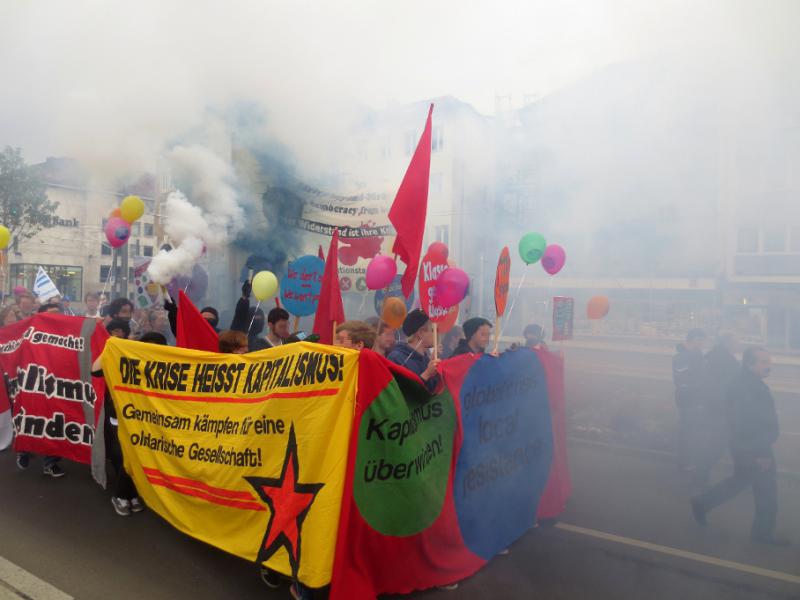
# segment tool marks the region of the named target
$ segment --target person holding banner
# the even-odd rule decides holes
[[[289,327],[289,321],[290,315],[284,308],[276,307],[269,311],[267,318],[268,332],[265,339],[269,343],[269,347],[276,347],[284,344],[290,334]]]
[[[465,354],[483,354],[490,343],[492,324],[489,320],[481,317],[474,317],[464,322],[463,326],[464,338],[461,340],[452,354],[453,357]]]
[[[33,295],[29,292],[25,291],[17,296],[16,302],[24,318],[30,316],[36,312],[36,302]]]
[[[440,385],[441,379],[437,370],[441,359],[430,360],[427,352],[434,346],[433,324],[426,313],[419,309],[409,312],[403,324],[403,331],[407,337],[407,341],[395,344],[386,358],[390,361],[408,369],[418,375],[425,384],[426,388],[430,393],[434,393]]]
[[[333,345],[360,351],[366,348],[372,348],[375,343],[375,330],[366,322],[352,320],[354,321],[347,321],[338,326],[336,330],[336,338]]]
[[[541,325],[535,324],[528,324],[523,331],[523,336],[525,339],[525,347],[533,350],[540,349],[547,350],[548,348],[544,340],[545,334],[544,330]]]

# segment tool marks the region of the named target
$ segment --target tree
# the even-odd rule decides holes
[[[40,175],[24,161],[20,149],[7,146],[0,155],[0,223],[9,229],[13,238],[28,239],[34,236],[44,228],[53,227],[55,212],[58,207],[58,202],[51,202],[46,195],[46,184]]]

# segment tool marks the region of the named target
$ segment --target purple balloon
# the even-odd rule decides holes
[[[566,261],[566,254],[564,248],[557,244],[552,244],[547,246],[541,260],[542,266],[547,273],[551,275],[557,274],[563,267]]]
[[[454,306],[461,302],[466,297],[469,286],[469,277],[462,269],[451,267],[443,271],[436,282],[435,289],[435,299],[436,303],[446,308]]]
[[[128,240],[130,236],[130,223],[119,217],[111,217],[107,222],[105,228],[105,232],[108,242],[113,248],[117,248],[125,244]]]
[[[380,255],[376,255],[370,262],[367,267],[365,279],[368,289],[373,290],[378,290],[389,286],[397,273],[397,266],[395,261],[391,257]]]

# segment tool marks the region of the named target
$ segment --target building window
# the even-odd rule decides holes
[[[406,156],[411,156],[415,150],[417,142],[417,135],[415,131],[406,131],[404,138],[404,142],[405,152]]]
[[[443,133],[442,128],[437,126],[432,128],[432,135],[431,148],[432,152],[437,152],[442,150],[444,146]]]
[[[83,268],[79,266],[49,265],[41,265],[56,286],[62,296],[67,296],[72,300],[80,301],[82,297],[82,282]],[[13,286],[20,285],[32,290],[40,264],[10,264],[10,275]]]
[[[785,227],[766,227],[764,230],[764,252],[786,252],[786,231]]]
[[[134,240],[129,240],[130,254],[131,257],[136,257],[140,256],[140,252],[141,248],[139,239]]]
[[[152,257],[153,255],[153,246],[143,246],[143,256],[146,257]]]
[[[759,233],[757,227],[739,227],[737,234],[737,252],[742,253],[758,253],[759,237]]]
[[[443,186],[443,173],[434,173],[430,175],[429,189],[429,193],[437,196],[442,194]]]
[[[435,235],[436,241],[443,243],[449,247],[449,225],[441,225],[435,227]]]
[[[101,255],[106,256],[111,256],[112,254],[112,249],[111,247],[108,243],[104,242],[101,245]]]
[[[153,236],[154,234],[154,225],[151,223],[144,223],[144,235],[147,236]]]
[[[111,267],[108,265],[101,265],[100,268],[100,282],[105,282],[108,280],[109,274]]]
[[[140,229],[141,231],[140,222],[136,222],[131,225],[131,236],[136,235],[136,236],[140,235]]]
[[[387,136],[383,141],[381,145],[381,159],[391,159],[391,137]]]

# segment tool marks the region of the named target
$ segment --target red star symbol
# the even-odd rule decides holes
[[[271,514],[263,540],[259,549],[258,562],[262,563],[277,552],[279,548],[284,547],[288,553],[293,577],[297,578],[301,552],[301,532],[302,524],[316,496],[324,484],[320,483],[298,483],[299,469],[296,438],[292,424],[280,478],[245,477],[245,478],[269,507]]]

